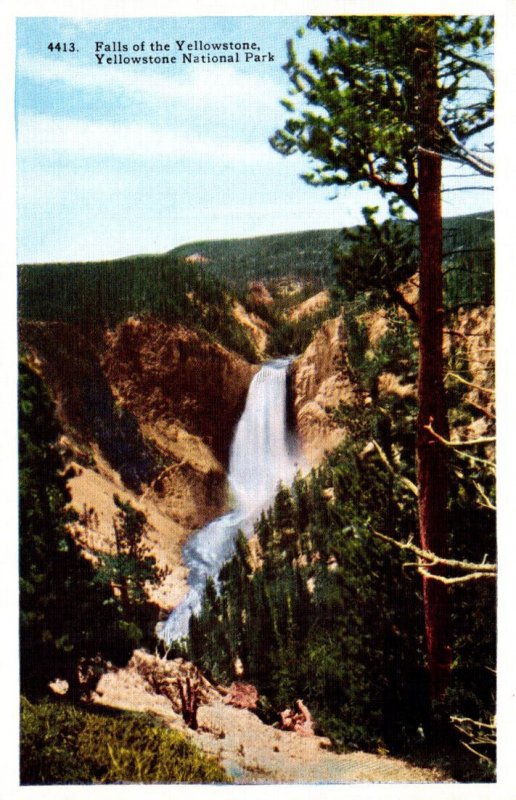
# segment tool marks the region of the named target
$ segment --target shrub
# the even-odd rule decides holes
[[[70,704],[58,701],[33,704],[22,697],[21,716],[21,785],[114,783],[226,783],[231,781],[217,761],[205,755],[183,735],[169,729],[160,721],[150,716],[123,712],[87,711]]]

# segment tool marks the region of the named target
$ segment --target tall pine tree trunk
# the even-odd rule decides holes
[[[443,377],[443,323],[444,319],[442,263],[441,166],[438,119],[439,109],[435,44],[436,28],[434,19],[424,18],[418,22],[415,62],[417,81],[418,106],[417,110],[419,151],[418,162],[420,256],[419,345],[420,351],[418,384],[419,410],[417,426],[417,478],[419,490],[419,523],[422,548],[441,556],[447,556],[447,479],[446,448],[424,427],[430,424],[437,433],[447,439],[448,429]],[[441,699],[448,683],[451,665],[449,601],[447,587],[435,580],[424,578],[423,588],[427,654],[433,700]]]

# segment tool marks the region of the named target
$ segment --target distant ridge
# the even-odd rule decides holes
[[[334,250],[346,230],[356,230],[358,226],[346,229],[319,229],[300,232],[216,240],[199,240],[183,244],[168,251],[167,255],[180,259],[202,257],[206,266],[242,289],[250,280],[264,280],[282,277],[289,274],[312,279],[318,284],[327,285],[332,279],[334,270],[333,261]],[[480,247],[492,252],[492,233],[493,211],[444,218],[444,253],[460,247],[465,250]]]
[[[341,233],[341,229],[324,229],[289,233],[232,239],[210,240],[198,241],[181,245],[169,251],[168,255],[181,259],[202,256],[211,268],[224,274],[225,278],[242,285],[252,280],[258,279],[265,280],[284,276],[291,273],[301,276],[324,280],[332,270],[334,248]]]
[[[347,230],[357,230],[357,226],[347,229],[324,229],[235,239],[203,240],[183,244],[163,254],[136,255],[117,259],[65,263],[23,264],[19,266],[19,307],[21,316],[30,319],[48,319],[89,318],[99,315],[110,322],[130,313],[153,313],[162,318],[184,319],[201,313],[200,309],[193,309],[187,295],[194,291],[212,307],[224,300],[223,286],[239,293],[245,291],[250,281],[266,281],[289,276],[311,282],[314,291],[331,287],[334,282],[334,251]],[[444,219],[445,283],[448,309],[464,304],[486,304],[492,302],[494,249],[493,238],[493,212],[477,212],[469,215]]]

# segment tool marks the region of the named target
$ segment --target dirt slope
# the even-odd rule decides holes
[[[339,755],[329,751],[329,739],[317,736],[308,736],[266,725],[252,712],[229,705],[228,689],[209,685],[191,664],[179,660],[165,662],[142,651],[136,651],[128,667],[105,674],[98,685],[95,703],[114,707],[153,712],[164,718],[171,727],[188,734],[203,750],[218,757],[237,783],[248,784],[279,783],[343,783],[376,782],[433,783],[447,781],[446,777],[436,771],[412,766],[401,760],[385,756],[359,752]],[[177,679],[184,681],[187,677],[200,681],[203,700],[198,712],[199,729],[194,732],[186,727],[181,715]]]
[[[270,325],[263,320],[256,314],[252,312],[247,312],[242,304],[236,302],[233,308],[233,313],[235,318],[250,334],[258,355],[263,356],[267,348],[268,340],[268,335],[271,330]]]
[[[187,570],[182,561],[181,550],[190,533],[189,528],[180,525],[164,514],[160,506],[150,497],[139,497],[122,485],[118,476],[98,453],[96,470],[72,463],[76,475],[69,481],[73,507],[79,512],[79,519],[72,527],[73,536],[81,545],[85,553],[114,551],[115,543],[113,520],[117,511],[113,498],[115,493],[122,499],[145,513],[148,524],[148,537],[146,541],[160,568],[167,568],[168,574],[160,585],[148,587],[149,599],[162,609],[164,618],[182,600],[187,590]]]

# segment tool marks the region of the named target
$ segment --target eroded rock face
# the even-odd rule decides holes
[[[333,413],[341,403],[352,405],[363,401],[363,397],[355,383],[348,360],[346,331],[342,319],[338,317],[324,323],[303,354],[292,365],[292,387],[295,422],[304,455],[311,466],[317,466],[323,459],[325,452],[332,450],[341,442],[345,435],[345,428],[333,418]]]
[[[264,356],[267,347],[268,337],[271,331],[271,326],[257,315],[253,312],[247,312],[243,305],[237,302],[233,306],[233,314],[238,323],[243,326],[251,338],[257,353],[260,357]]]
[[[327,289],[316,294],[289,310],[288,317],[290,321],[295,322],[319,312],[325,309],[330,304],[330,294]]]
[[[248,284],[248,300],[258,306],[268,306],[272,305],[274,301],[269,291],[263,282],[259,281],[253,281]]]
[[[77,442],[89,449],[98,468],[97,451],[128,487],[138,494],[150,495],[172,520],[191,530],[224,511],[226,504],[226,465],[234,427],[242,411],[250,382],[256,369],[243,359],[181,326],[173,326],[151,319],[130,319],[103,335],[99,330],[89,333],[69,324],[25,322],[20,327],[20,337],[36,366],[43,375],[54,397],[61,422]]]
[[[447,376],[447,383],[451,386],[462,384],[465,390],[463,401],[473,410],[477,418],[467,426],[459,426],[454,433],[457,439],[465,440],[494,435],[496,422],[495,371],[495,306],[480,306],[471,308],[459,308],[445,331],[444,342],[444,349],[450,363],[450,370]],[[489,457],[494,457],[494,443],[487,451]]]
[[[227,465],[233,430],[244,407],[249,385],[257,367],[219,345],[202,339],[198,334],[180,325],[171,326],[153,319],[129,319],[107,335],[107,345],[102,358],[103,368],[113,390],[123,403],[141,422],[160,427],[163,440],[167,438],[166,425],[178,421],[189,434],[199,436],[210,448],[221,463]]]
[[[311,466],[317,466],[323,459],[324,453],[336,447],[346,435],[346,429],[334,419],[333,413],[340,403],[347,405],[368,402],[368,398],[357,385],[348,361],[347,336],[343,320],[339,317],[323,324],[304,353],[292,365],[291,379],[294,419],[304,454]],[[493,434],[495,418],[494,371],[495,348],[494,343],[494,306],[459,309],[445,328],[444,351],[450,365],[447,377],[449,382],[462,380],[460,373],[454,373],[454,362],[462,360],[462,369],[470,374],[465,400],[480,413],[476,421],[456,432],[457,438],[466,439]],[[373,354],[388,330],[389,323],[386,309],[363,313],[359,319],[366,326],[370,349]],[[380,396],[416,397],[417,389],[416,384],[406,384],[400,377],[388,372],[379,374],[377,389]],[[413,345],[417,349],[417,337]]]

